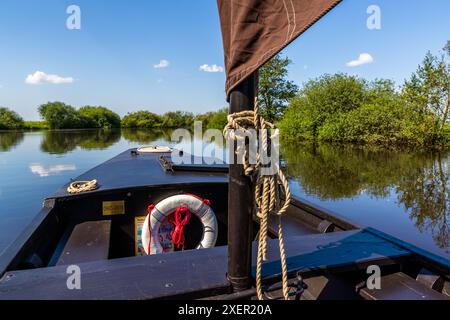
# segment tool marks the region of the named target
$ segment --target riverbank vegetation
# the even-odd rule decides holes
[[[219,110],[214,112],[209,112],[202,114],[196,116],[195,121],[201,121],[204,129],[218,129],[222,130],[225,126],[227,122],[228,111],[229,112],[228,108],[223,108]]]
[[[27,130],[49,130],[50,128],[50,126],[44,121],[25,121],[22,129]]]
[[[381,79],[370,81],[355,76],[342,73],[331,75],[324,75],[308,81],[300,88],[287,78],[291,60],[277,55],[258,71],[260,84],[258,95],[261,113],[269,121],[277,123],[283,139],[335,142],[379,144],[407,144],[429,146],[450,145],[450,125],[448,121],[450,110],[450,41],[440,55],[428,53],[419,67],[403,85],[399,87],[391,80]],[[194,121],[202,121],[204,129],[216,128],[221,129],[225,126],[228,112],[227,108],[196,115],[190,112],[176,111],[158,114],[143,110],[129,113],[122,118],[111,110],[100,106],[86,106],[78,109],[61,102],[50,102],[38,108],[44,122],[26,122],[15,112],[5,108],[0,108],[0,130],[37,129],[60,129],[113,128],[152,129],[163,130],[179,128],[192,128]]]
[[[163,128],[186,128],[192,126],[194,121],[194,116],[192,113],[180,111],[170,112],[160,115],[147,111],[137,111],[139,112],[128,113],[122,120],[122,127],[127,128],[152,128],[156,129]]]
[[[294,98],[290,102],[284,114],[279,123],[280,130],[283,137],[289,139],[302,139],[335,142],[370,143],[380,144],[389,143],[424,145],[442,145],[450,143],[450,128],[448,124],[450,91],[450,43],[439,57],[428,53],[420,66],[398,90],[393,81],[382,79],[370,81],[346,74],[325,75],[307,82]]]
[[[228,110],[226,107],[217,111],[209,112],[202,114],[194,115],[193,113],[180,111],[170,112],[160,115],[147,111],[140,111],[127,114],[122,120],[122,127],[126,128],[143,129],[141,128],[163,129],[192,128],[195,121],[201,121],[203,125],[203,128],[208,129],[212,128],[221,129],[225,126],[227,120]]]
[[[172,111],[161,115],[147,111],[140,111],[128,113],[121,120],[120,116],[107,108],[99,106],[85,106],[77,110],[73,107],[62,102],[49,102],[39,107],[38,111],[43,121],[24,121],[18,114],[11,110],[6,108],[0,108],[0,130],[45,130],[49,129],[53,130],[64,129],[104,129],[121,128],[144,129],[163,129],[192,128],[195,121],[202,121],[205,129],[213,128],[222,129],[226,124],[228,109],[226,108],[211,112],[195,115],[193,113],[182,111]]]
[[[0,107],[0,130],[17,130],[22,128],[24,124],[24,122],[22,118],[15,112],[6,108],[2,107]]]
[[[72,129],[95,128],[119,128],[121,123],[120,116],[105,107],[97,106],[85,106],[77,110],[71,106],[61,102],[50,102],[40,106],[38,110],[42,118],[49,125],[50,129]]]

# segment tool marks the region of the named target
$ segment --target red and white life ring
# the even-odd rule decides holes
[[[214,212],[211,208],[208,200],[204,200],[194,195],[185,194],[172,196],[163,200],[156,205],[149,206],[149,213],[144,222],[142,229],[142,242],[144,250],[148,256],[165,252],[161,244],[159,235],[161,224],[169,219],[173,222],[175,226],[172,235],[174,242],[184,243],[183,227],[187,224],[191,213],[196,215],[200,220],[203,226],[203,232],[202,237],[197,249],[210,248],[215,246],[217,240],[218,230],[217,220]]]

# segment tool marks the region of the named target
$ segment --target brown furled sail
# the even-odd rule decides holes
[[[316,22],[342,0],[217,0],[221,24],[227,77],[226,84],[227,97],[231,90],[243,80],[255,71]]]

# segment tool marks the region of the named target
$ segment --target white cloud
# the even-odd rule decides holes
[[[373,63],[374,59],[373,58],[370,54],[366,53],[361,53],[358,58],[359,59],[353,60],[351,61],[346,64],[348,67],[355,67],[360,66],[365,64],[369,64]]]
[[[200,69],[200,71],[208,72],[213,73],[219,73],[224,71],[223,67],[219,66],[215,64],[211,65],[205,64],[203,65],[201,65],[199,69]]]
[[[40,85],[45,83],[54,84],[65,84],[72,83],[74,82],[74,78],[70,77],[62,77],[57,75],[51,74],[47,74],[41,71],[37,71],[33,74],[28,75],[26,79],[25,78],[25,83],[32,85]]]
[[[168,60],[162,59],[164,60],[159,60],[161,61],[157,64],[153,67],[157,69],[166,68],[170,66],[170,62]]]
[[[46,167],[40,164],[31,164],[29,167],[32,173],[33,173],[40,176],[41,177],[47,177],[51,175],[56,175],[66,171],[74,171],[76,170],[76,166],[72,164],[66,165],[53,165]]]

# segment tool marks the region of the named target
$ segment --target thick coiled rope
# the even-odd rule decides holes
[[[283,293],[284,299],[289,300],[289,291],[286,258],[283,237],[283,231],[281,221],[281,217],[287,210],[290,204],[291,196],[289,185],[287,179],[277,163],[275,173],[271,175],[263,175],[261,172],[262,167],[261,160],[262,155],[257,151],[254,163],[250,162],[248,146],[245,143],[245,139],[253,134],[257,134],[261,131],[261,141],[258,141],[258,145],[261,144],[263,152],[267,155],[269,147],[268,131],[272,128],[275,132],[271,138],[275,138],[278,133],[273,124],[265,120],[259,113],[259,108],[257,99],[255,99],[255,106],[254,111],[245,111],[228,115],[228,122],[224,130],[224,137],[228,140],[240,141],[241,143],[236,150],[236,154],[241,154],[245,175],[252,177],[254,182],[254,194],[256,210],[260,223],[260,228],[258,242],[258,249],[256,275],[256,279],[257,295],[259,300],[263,300],[264,296],[262,288],[262,281],[261,277],[263,261],[267,260],[267,249],[268,227],[269,214],[272,213],[276,214],[278,218],[278,234],[282,275]],[[280,185],[285,196],[284,202],[281,200],[278,193]]]
[[[76,181],[70,184],[67,190],[70,194],[74,194],[86,192],[96,190],[98,187],[97,180],[94,180],[90,181]]]

